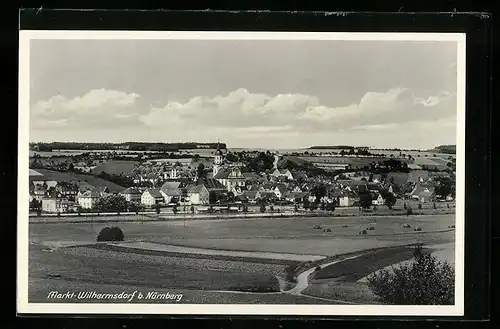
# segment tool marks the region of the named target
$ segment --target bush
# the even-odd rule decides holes
[[[413,213],[413,211],[411,207],[409,207],[406,209],[406,213],[407,217],[408,215],[412,215]]]
[[[321,269],[320,265],[319,267],[318,265],[315,269],[315,271],[320,271]]]
[[[97,237],[97,241],[123,241],[124,239],[124,235],[122,231],[119,227],[104,227],[99,233]]]
[[[283,272],[284,274],[284,280],[290,282],[294,282],[296,281],[295,274],[296,269],[297,271],[297,266],[293,265],[290,265],[286,267]]]
[[[266,211],[266,208],[264,204],[263,203],[260,207],[260,212],[263,213]]]
[[[381,302],[397,305],[450,305],[454,304],[454,283],[455,277],[454,268],[447,263],[438,261],[435,257],[430,254],[424,254],[422,245],[416,245],[413,256],[413,262],[395,267],[390,270],[382,270],[368,277],[368,285]]]
[[[421,231],[423,230],[419,227],[418,227],[413,230],[415,231]]]

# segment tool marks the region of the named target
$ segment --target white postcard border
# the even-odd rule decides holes
[[[457,33],[376,33],[254,32],[128,31],[43,31],[21,30],[19,40],[19,84],[18,163],[17,278],[17,312],[24,314],[46,313],[53,314],[155,314],[178,315],[272,315],[361,316],[463,316],[464,312],[465,204],[465,34]],[[457,122],[456,191],[455,288],[455,305],[445,306],[341,305],[300,305],[192,304],[114,304],[92,303],[87,304],[71,303],[28,303],[28,268],[29,226],[28,201],[29,153],[30,39],[75,39],[123,40],[127,39],[228,40],[352,40],[395,41],[457,41]]]

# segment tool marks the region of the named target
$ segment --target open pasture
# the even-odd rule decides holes
[[[145,241],[203,248],[247,251],[276,252],[323,255],[331,255],[364,249],[421,242],[428,244],[445,243],[454,241],[454,230],[448,227],[455,224],[455,215],[442,215],[430,216],[394,216],[300,218],[240,219],[168,221],[135,223],[90,223],[30,224],[30,241],[34,243],[81,243],[95,241],[97,234],[103,227],[111,225],[120,227],[124,231],[126,241]],[[359,232],[373,226],[374,230],[367,230],[367,235],[360,235]],[[332,232],[323,232],[324,228],[329,228]],[[413,229],[418,227],[422,229],[418,233]],[[404,224],[409,224],[410,228],[405,228]],[[322,229],[313,229],[317,225]]]

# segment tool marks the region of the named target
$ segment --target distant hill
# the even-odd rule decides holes
[[[427,151],[429,152],[441,153],[448,154],[456,154],[456,145],[441,145],[436,147],[433,149]]]
[[[337,145],[331,146],[325,145],[327,146],[312,146],[308,148],[311,149],[339,149],[337,150],[346,149],[355,149],[357,148],[353,146],[341,145]]]
[[[187,142],[172,143],[150,142],[135,142],[113,143],[103,143],[69,142],[53,142],[49,143],[30,143],[30,150],[37,151],[69,150],[114,150],[118,151],[122,150],[139,151],[153,151],[176,152],[180,150],[199,149],[214,149],[217,147],[217,143],[209,143]],[[219,147],[222,149],[226,149],[226,143],[219,143]]]
[[[63,181],[76,183],[78,186],[83,188],[88,187],[93,187],[97,188],[106,187],[108,188],[110,192],[122,192],[125,188],[114,183],[92,175],[84,174],[79,174],[68,172],[61,172],[44,169],[36,169],[30,172],[30,181],[37,180],[45,180],[49,181],[51,180],[59,182]],[[35,174],[39,172],[42,176]]]

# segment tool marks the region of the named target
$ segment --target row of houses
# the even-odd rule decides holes
[[[129,203],[138,203],[150,208],[159,205],[163,206],[176,204],[193,205],[208,205],[231,195],[231,202],[250,203],[256,203],[263,201],[273,204],[278,202],[303,203],[305,199],[310,202],[317,201],[313,190],[314,186],[309,183],[298,184],[290,183],[257,182],[251,185],[245,186],[235,190],[239,193],[228,192],[227,187],[214,178],[205,178],[192,183],[185,183],[178,181],[168,181],[159,188],[141,188],[133,187],[127,188],[117,194],[122,195]],[[385,184],[355,180],[339,180],[334,183],[325,185],[325,194],[319,202],[333,203],[340,207],[358,206],[360,198],[359,194],[368,190],[372,197],[372,205],[383,205],[385,201],[385,196],[389,193],[395,196],[416,200],[423,203],[435,201],[435,187],[431,185],[422,183],[416,183],[410,192],[402,194],[396,184]],[[92,209],[99,198],[111,194],[107,188],[94,188],[83,191],[78,191],[74,200],[56,190],[50,194],[46,191],[41,195],[42,188],[36,188],[36,199],[41,201],[43,212],[62,212],[75,211],[79,208],[84,209]]]

